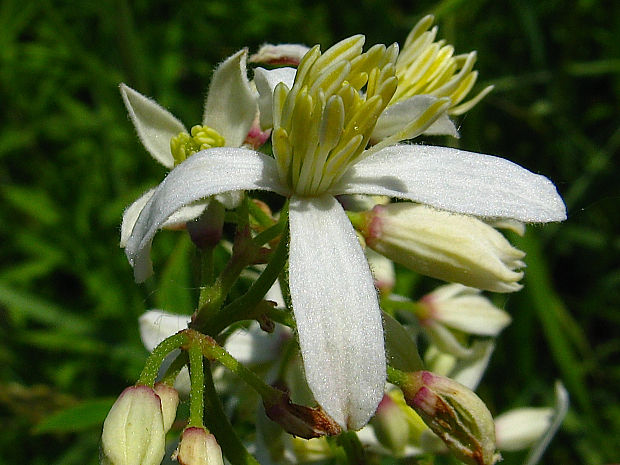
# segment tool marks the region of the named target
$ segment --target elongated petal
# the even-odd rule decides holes
[[[154,187],[146,192],[125,209],[122,220],[121,229],[120,247],[124,248],[136,222],[142,210],[155,191]]]
[[[566,208],[554,185],[545,176],[537,175],[505,159],[451,148],[419,145],[397,145],[383,149],[354,165],[331,190],[333,194],[354,193],[376,194],[408,199],[452,212],[492,218],[510,218],[525,222],[541,223],[566,220]]]
[[[387,107],[378,119],[372,135],[373,140],[381,140],[394,134],[402,130],[414,120],[421,116],[427,108],[438,100],[437,98],[429,95],[419,95],[394,104]],[[449,135],[455,137],[459,136],[458,131],[446,113],[443,113],[431,126],[424,131],[424,134],[433,135]]]
[[[189,204],[212,195],[239,190],[270,190],[286,195],[287,191],[280,184],[274,160],[266,155],[244,148],[221,147],[211,149],[197,153],[171,171],[158,187],[143,209],[127,242],[125,251],[129,261],[134,267],[135,280],[140,282],[149,277],[152,271],[149,255],[151,242],[155,234],[172,214]]]
[[[226,146],[233,147],[238,147],[242,145],[251,127],[257,112],[257,95],[250,86],[246,73],[246,65],[247,49],[243,49],[230,57],[218,66],[214,72],[206,99],[203,120],[203,124],[216,130],[224,137]]]
[[[139,137],[147,151],[159,162],[167,168],[173,168],[174,160],[170,148],[170,139],[182,132],[186,132],[184,125],[170,113],[153,100],[148,98],[126,85],[121,83],[120,88],[121,95]]]
[[[268,70],[261,68],[256,68],[254,72],[254,80],[259,96],[260,124],[262,129],[272,128],[273,124],[273,94],[276,86],[282,81],[290,89],[293,84],[296,72],[295,68],[285,67],[272,70]]]
[[[383,395],[386,373],[382,321],[372,276],[356,235],[343,209],[332,196],[313,198],[290,198],[290,255],[289,259],[290,289],[307,381],[316,399],[326,412],[344,428],[359,429],[370,419]]]

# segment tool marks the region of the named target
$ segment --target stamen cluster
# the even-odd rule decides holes
[[[398,55],[398,45],[394,44],[388,47],[379,44],[362,53],[365,38],[361,34],[341,41],[322,55],[317,45],[305,55],[298,68],[294,83],[290,91],[283,82],[277,86],[274,95],[274,113],[273,149],[281,180],[295,193],[302,196],[315,196],[327,191],[345,172],[346,168],[358,160],[364,151],[377,120],[394,95],[398,83],[395,73],[395,62]]]

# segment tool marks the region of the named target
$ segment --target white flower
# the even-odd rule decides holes
[[[227,59],[215,69],[205,101],[202,126],[194,126],[191,130],[191,136],[180,121],[157,103],[124,84],[120,85],[121,95],[138,135],[144,146],[154,159],[167,168],[171,169],[195,151],[216,146],[240,147],[244,142],[257,113],[257,94],[252,89],[246,75],[246,62],[247,50],[243,49]],[[144,194],[125,210],[121,230],[121,247],[125,246],[126,242],[141,211],[154,193],[153,188]],[[173,226],[182,224],[200,215],[206,206],[206,202],[202,201],[179,210],[167,220],[165,226]],[[235,205],[235,194],[218,199],[228,206]]]
[[[502,159],[448,148],[410,145],[390,145],[420,134],[449,106],[448,100],[439,100],[428,107],[424,113],[401,130],[371,148],[366,148],[376,122],[395,92],[397,83],[393,67],[399,48],[377,45],[362,54],[364,36],[355,36],[337,44],[321,55],[318,46],[310,50],[300,63],[292,89],[281,83],[276,85],[273,96],[273,126],[272,141],[275,158],[244,148],[214,148],[197,153],[176,167],[159,186],[144,207],[127,243],[126,253],[138,281],[144,281],[152,272],[149,255],[152,238],[171,215],[185,206],[212,195],[239,190],[268,190],[289,197],[290,250],[289,255],[290,289],[306,376],[315,398],[330,416],[343,427],[360,429],[372,415],[383,395],[386,372],[381,315],[371,273],[353,228],[335,195],[359,193],[403,198],[450,211],[484,217],[511,218],[527,222],[559,221],[565,219],[565,207],[554,186],[549,180]]]

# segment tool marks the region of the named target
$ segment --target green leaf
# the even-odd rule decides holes
[[[42,420],[34,429],[35,434],[77,432],[101,426],[115,400],[112,398],[100,398],[85,401],[75,406],[62,410],[51,415]]]

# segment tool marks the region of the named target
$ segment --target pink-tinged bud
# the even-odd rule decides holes
[[[292,403],[287,393],[283,392],[278,401],[268,403],[264,402],[265,411],[268,418],[277,423],[286,431],[291,434],[307,439],[315,438],[327,435],[331,436],[340,434],[342,431],[341,427],[324,412],[321,407],[313,408]]]
[[[396,262],[417,272],[436,278],[494,292],[514,292],[522,287],[518,282],[524,274],[518,270],[526,265],[521,260],[525,254],[514,247],[495,229],[477,218],[434,209],[427,206],[406,202],[375,206],[372,211],[365,213],[365,220],[359,227],[366,241],[367,246]]]
[[[382,445],[397,455],[402,454],[408,444],[409,436],[409,423],[405,414],[397,403],[386,393],[378,406],[375,416],[371,420],[371,424],[378,440]]]
[[[188,427],[183,431],[182,438],[176,451],[172,458],[183,465],[223,465],[223,461],[221,449],[214,436],[202,427]]]
[[[250,129],[243,144],[247,144],[251,146],[255,149],[257,149],[263,145],[269,138],[271,134],[271,129],[267,129],[263,131],[260,126],[260,120],[258,116],[257,116]]]
[[[159,465],[165,453],[165,436],[162,410],[160,398],[153,389],[147,386],[133,386],[124,390],[112,407],[104,423],[101,445],[101,463],[107,465]]]
[[[211,200],[201,215],[191,221],[186,222],[186,228],[194,244],[200,249],[213,248],[218,244],[222,236],[225,212],[225,207],[219,201]]]
[[[493,465],[500,459],[500,455],[496,453],[495,434],[494,422],[490,413],[480,398],[468,388],[455,381],[445,377],[439,376],[427,371],[419,371],[410,374],[408,382],[401,386],[407,404],[417,412],[431,430],[440,437],[457,458],[468,464],[475,465]]]
[[[172,425],[176,417],[177,408],[179,403],[179,395],[176,389],[163,383],[156,383],[154,387],[155,392],[160,397],[162,409],[163,419],[164,431],[168,432]]]
[[[459,284],[451,284],[440,287],[425,296],[419,301],[420,309],[418,316],[423,325],[435,322],[456,330],[471,334],[483,336],[497,336],[511,321],[509,314],[493,305],[491,301],[482,295],[479,289],[470,288]]]
[[[257,63],[275,65],[282,65],[297,66],[305,54],[309,51],[309,47],[299,44],[263,44],[256,54],[251,55],[248,61],[251,63]]]

